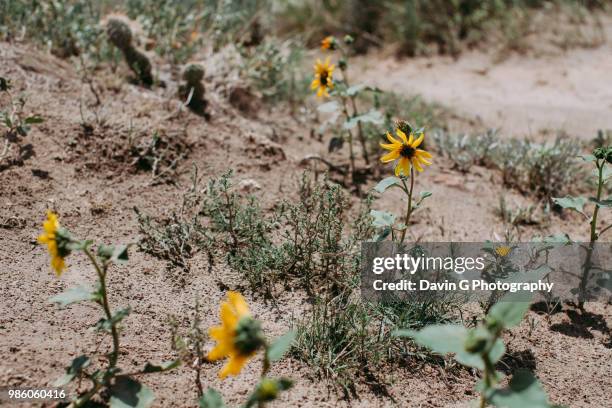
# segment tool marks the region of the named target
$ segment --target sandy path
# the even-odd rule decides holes
[[[612,45],[609,41],[600,47],[592,49],[574,49],[562,54],[533,57],[514,55],[500,63],[495,63],[490,55],[476,51],[465,54],[457,60],[447,57],[421,58],[399,61],[392,57],[369,58],[358,62],[363,69],[359,77],[384,89],[413,94],[418,93],[428,100],[440,103],[453,109],[459,116],[474,119],[477,125],[502,128],[504,134],[516,136],[535,135],[543,131],[563,129],[573,136],[592,139],[598,129],[612,129]]]

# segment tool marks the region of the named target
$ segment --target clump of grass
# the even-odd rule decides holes
[[[439,363],[439,359],[425,353],[416,354],[412,342],[396,338],[392,334],[395,330],[405,327],[418,329],[430,324],[446,323],[452,320],[460,301],[447,294],[437,294],[426,299],[409,299],[389,298],[375,304],[363,301],[347,291],[333,298],[318,297],[308,315],[295,321],[296,339],[293,349],[293,356],[307,364],[318,378],[325,379],[333,385],[338,386],[346,398],[354,397],[356,393],[354,386],[356,378],[362,378],[371,386],[384,393],[386,380],[381,373],[381,367],[388,365],[397,366],[404,360],[416,357],[435,364]]]
[[[535,196],[544,199],[567,192],[569,188],[576,186],[574,180],[583,172],[582,166],[573,159],[581,152],[581,145],[564,136],[558,136],[552,144],[540,144],[528,140],[508,139],[500,139],[496,131],[490,130],[483,134],[471,135],[452,135],[447,132],[439,131],[434,133],[433,138],[438,151],[452,161],[456,168],[466,173],[474,165],[484,166],[501,170],[504,185]]]
[[[22,95],[15,99],[12,93],[12,85],[10,80],[0,76],[0,98],[6,96],[8,100],[7,105],[0,105],[0,127],[1,131],[0,135],[3,140],[3,146],[0,152],[0,163],[9,155],[11,144],[17,145],[19,149],[18,156],[15,160],[20,161],[24,159],[28,156],[25,151],[25,149],[21,144],[22,139],[26,137],[32,125],[43,123],[43,118],[37,115],[26,115],[24,109],[27,102],[26,97]]]
[[[292,286],[292,282],[312,293],[323,289],[338,291],[356,271],[357,243],[368,235],[369,229],[363,226],[364,215],[360,216],[352,226],[347,222],[348,199],[339,186],[328,182],[316,183],[304,174],[299,185],[299,201],[285,201],[275,208],[270,216],[264,216],[254,197],[245,197],[233,191],[230,179],[232,173],[226,173],[218,180],[210,181],[202,213],[209,218],[212,231],[216,234],[218,243],[226,250],[228,263],[235,269],[243,272],[252,289],[264,291],[266,295],[273,296],[275,285],[282,283],[286,286]],[[350,230],[348,238],[342,237],[345,231]],[[366,201],[363,213],[367,214],[368,205]]]
[[[311,294],[329,291],[339,293],[354,280],[359,271],[359,242],[373,234],[369,222],[369,199],[365,200],[359,213],[353,222],[349,222],[348,210],[349,206],[348,197],[339,186],[328,181],[316,182],[306,174],[300,180],[297,200],[285,200],[266,214],[258,204],[257,198],[238,192],[232,181],[233,172],[229,171],[219,177],[210,180],[205,189],[200,189],[196,174],[193,178],[193,185],[184,196],[180,209],[167,218],[155,219],[136,210],[142,235],[140,246],[142,250],[169,262],[170,267],[189,269],[189,259],[202,250],[213,256],[221,256],[225,258],[229,266],[242,273],[250,288],[269,297],[274,297],[278,285],[301,287]]]
[[[210,232],[201,221],[200,207],[201,203],[198,188],[198,181],[197,169],[194,169],[191,188],[184,194],[180,208],[168,217],[157,219],[143,213],[135,207],[139,229],[142,235],[139,244],[141,250],[160,259],[166,260],[170,268],[178,268],[188,271],[190,267],[190,260],[194,255],[203,250],[209,253],[214,242]]]

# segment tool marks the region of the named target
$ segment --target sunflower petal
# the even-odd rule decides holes
[[[237,314],[238,320],[244,316],[250,315],[250,311],[248,306],[244,298],[239,292],[229,291],[227,295],[231,304],[235,310]]]
[[[237,323],[238,319],[231,305],[227,302],[224,302],[221,304],[220,315],[223,326],[228,327],[234,327]]]
[[[390,144],[380,143],[380,145],[383,149],[390,150],[397,150],[401,149],[402,145],[400,144],[396,144],[392,143]]]
[[[417,158],[414,158],[412,161],[412,163],[414,167],[418,172],[422,172],[423,170],[423,169]]]
[[[402,130],[398,129],[396,129],[396,133],[400,138],[403,142],[404,144],[408,144],[408,141],[406,135]]]
[[[219,360],[224,358],[228,355],[228,351],[229,351],[226,344],[224,343],[218,343],[207,355],[207,359],[213,361]]]
[[[388,133],[387,131],[386,136],[389,141],[390,142],[394,144],[402,145],[402,143],[398,140],[393,137],[389,131]]]
[[[410,145],[414,148],[417,148],[422,142],[423,141],[425,136],[424,133],[419,134],[421,135]]]
[[[234,376],[238,375],[248,360],[249,356],[245,356],[236,354],[237,355],[232,355],[227,363],[219,373],[220,378],[224,378],[230,375]]]
[[[424,150],[420,149],[416,149],[416,151],[415,153],[417,157],[425,157],[423,158],[431,159],[432,157],[432,155],[428,152]]]
[[[386,163],[393,161],[399,158],[400,154],[400,151],[398,150],[394,150],[386,154],[380,158],[381,162]]]

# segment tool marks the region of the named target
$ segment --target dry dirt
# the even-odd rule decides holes
[[[295,183],[304,168],[300,161],[306,154],[325,154],[327,144],[311,137],[309,118],[292,118],[285,111],[263,107],[243,114],[227,103],[229,73],[208,70],[207,87],[211,101],[211,122],[177,108],[176,87],[167,71],[168,88],[143,89],[125,82],[125,68],[114,74],[104,69],[93,75],[103,105],[94,107],[95,97],[81,80],[73,62],[59,60],[28,46],[0,43],[0,76],[12,78],[16,91],[28,94],[27,111],[42,115],[46,122],[34,128],[25,141],[33,145],[34,154],[21,165],[11,165],[0,172],[0,261],[3,271],[0,281],[0,385],[47,387],[62,374],[64,365],[72,358],[97,348],[99,339],[87,328],[98,320],[98,309],[81,303],[60,311],[46,299],[78,284],[92,283],[92,272],[81,254],[68,258],[69,269],[59,280],[50,272],[46,250],[34,243],[47,207],[59,212],[63,224],[77,236],[103,242],[137,242],[138,228],[133,206],[153,215],[168,214],[180,204],[181,193],[187,188],[192,163],[198,166],[201,176],[213,177],[233,167],[237,181],[252,179],[265,188],[256,192],[264,209],[295,193]],[[456,64],[439,58],[399,62],[386,61],[374,77],[380,87],[399,87],[443,102],[469,117],[476,111],[487,125],[517,126],[516,133],[552,126],[570,129],[579,121],[590,131],[598,127],[609,127],[610,89],[604,86],[611,76],[609,48],[571,52],[552,61],[509,60],[497,66],[483,64],[479,57],[467,56]],[[218,262],[210,271],[205,257],[194,259],[190,273],[181,286],[163,262],[133,249],[129,264],[113,270],[109,281],[112,306],[133,306],[121,339],[126,351],[120,362],[128,371],[146,362],[171,360],[169,327],[164,323],[168,314],[180,315],[185,326],[196,298],[202,306],[204,327],[217,323],[217,309],[226,287],[240,287],[239,274]],[[609,330],[612,314],[609,306],[588,304],[593,319],[569,326],[573,314],[555,313],[549,321],[533,311],[507,338],[511,352],[528,359],[554,401],[573,407],[605,407],[610,401],[612,385],[612,350]],[[479,241],[501,237],[504,229],[494,212],[502,189],[498,174],[482,168],[466,175],[452,171],[449,164],[436,162],[434,171],[428,171],[419,180],[419,189],[431,189],[435,198],[417,215],[413,239]],[[297,379],[297,384],[275,407],[380,406],[422,407],[463,406],[475,397],[471,390],[478,377],[467,372],[449,377],[442,369],[427,366],[417,372],[406,370],[383,373],[396,404],[358,384],[359,398],[347,402],[299,362],[287,359],[272,371]],[[135,172],[122,146],[132,134],[150,134],[154,130],[183,137],[189,154],[179,164],[175,184],[157,183],[148,172]],[[155,390],[157,407],[196,406],[192,372],[184,366],[167,374],[147,376],[146,383]],[[287,293],[280,300],[279,312],[248,291],[247,299],[271,336],[281,334],[308,306],[300,294]],[[218,381],[219,364],[205,366],[203,383],[219,389],[231,405],[239,403],[255,382],[260,368],[253,361],[239,378]],[[525,236],[570,231],[577,239],[587,236],[578,219],[570,215],[556,219],[541,231],[531,227],[524,229]],[[375,203],[375,208],[393,210],[400,197],[392,194]],[[508,191],[510,199],[524,204],[530,199]],[[556,79],[566,81],[557,90]],[[486,67],[486,74],[471,72]]]
[[[527,55],[509,54],[500,63],[494,54],[485,50],[474,50],[463,54],[457,59],[445,56],[427,57],[399,61],[386,51],[364,57],[360,62],[360,78],[380,87],[410,94],[421,94],[425,99],[452,107],[459,117],[470,120],[475,127],[499,128],[505,136],[536,137],[542,133],[563,130],[576,138],[591,139],[598,129],[612,129],[612,87],[604,85],[612,82],[612,43],[608,41],[595,48],[571,48],[565,51],[560,50],[532,52]],[[608,39],[612,38],[612,23],[609,17],[603,15],[604,33]]]

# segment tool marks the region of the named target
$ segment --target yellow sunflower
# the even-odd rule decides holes
[[[380,143],[382,147],[390,152],[381,157],[381,162],[388,163],[398,159],[395,169],[395,176],[402,174],[409,177],[411,165],[419,172],[423,171],[422,165],[432,165],[431,161],[432,155],[426,151],[418,148],[424,140],[424,133],[422,133],[416,138],[412,132],[408,138],[401,129],[396,129],[396,135],[401,140],[395,139],[388,131],[386,135],[390,144]]]
[[[495,248],[495,250],[496,254],[501,257],[505,257],[511,252],[512,248],[508,246],[499,246]]]
[[[321,49],[326,50],[334,50],[335,48],[335,38],[332,36],[326,36],[321,42]]]
[[[43,226],[44,231],[38,238],[39,243],[47,245],[48,251],[51,257],[51,265],[57,276],[60,276],[65,268],[65,262],[64,257],[68,255],[67,251],[60,251],[60,245],[58,245],[58,232],[61,227],[59,223],[57,214],[54,213],[48,209],[47,214],[47,220],[44,221]]]
[[[219,378],[224,378],[228,375],[238,375],[246,363],[254,356],[256,352],[265,342],[259,321],[252,318],[246,301],[239,293],[231,291],[227,294],[228,300],[222,303],[220,309],[221,325],[209,328],[209,335],[218,343],[208,354],[208,359],[212,361],[228,358],[229,360],[219,373]]]
[[[332,77],[335,66],[330,64],[330,58],[328,57],[323,64],[319,59],[314,66],[315,73],[315,77],[311,84],[311,89],[313,90],[317,89],[317,97],[325,96],[329,96],[329,90],[333,89],[334,87],[333,81]]]

